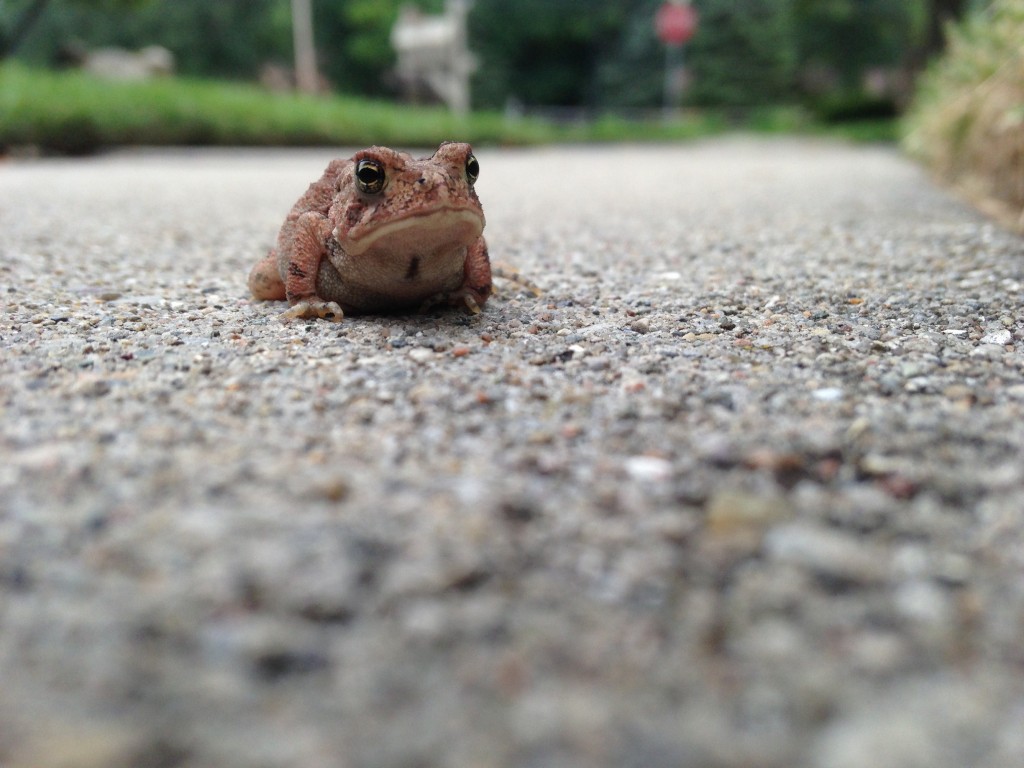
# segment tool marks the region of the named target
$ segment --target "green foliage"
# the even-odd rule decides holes
[[[792,102],[803,98],[802,76],[810,66],[829,71],[852,99],[858,94],[862,73],[870,67],[895,68],[905,65],[908,52],[924,38],[929,0],[693,0],[701,18],[698,31],[685,53],[692,78],[689,102],[709,106],[750,106],[775,102]],[[661,105],[664,51],[653,32],[653,17],[663,0],[592,1],[585,5],[569,0],[523,0],[514,4],[494,0],[478,0],[472,18],[471,40],[482,59],[473,94],[479,102],[498,107],[510,94],[527,104],[633,108]]]
[[[509,96],[529,105],[557,105],[563,107],[595,106],[602,103],[596,88],[597,66],[616,44],[623,29],[638,9],[651,5],[645,2],[614,0],[591,0],[586,3],[545,0],[518,0],[512,4],[504,0],[477,0],[470,18],[470,40],[482,63],[474,81],[474,99],[483,105],[499,107]],[[648,35],[652,35],[649,16],[646,21]]]
[[[930,0],[793,0],[794,12],[798,21],[795,31],[800,58],[804,66],[823,68],[835,73],[843,90],[860,87],[858,81],[864,70],[873,67],[892,67],[900,65],[924,39],[927,29]]]
[[[870,67],[904,67],[927,32],[939,0],[693,0],[701,16],[698,32],[685,51],[692,78],[688,102],[705,106],[748,107],[775,102],[794,103],[807,97],[806,79],[809,71],[825,72],[831,83],[825,90],[839,88],[851,102],[859,98],[862,74]],[[530,107],[586,108],[590,113],[660,107],[665,50],[654,35],[653,18],[663,0],[476,0],[469,18],[471,46],[480,64],[474,78],[474,105],[500,109],[512,98]],[[290,0],[49,0],[45,12],[24,42],[20,55],[32,63],[52,63],[62,45],[77,40],[89,47],[114,44],[133,48],[158,42],[172,50],[184,75],[252,79],[266,62],[290,63],[292,56]],[[313,0],[318,62],[322,72],[338,91],[383,97],[394,93],[388,74],[395,64],[389,33],[403,3],[414,2],[426,13],[441,11],[445,0]],[[12,11],[0,17],[0,38],[5,23],[38,0],[0,0],[0,7]]]
[[[690,98],[696,103],[741,106],[787,101],[793,99],[797,52],[794,24],[793,0],[705,0],[701,4],[701,29],[690,45],[689,57],[694,80]]]
[[[619,36],[613,45],[602,50],[598,58],[595,74],[597,92],[602,103],[632,109],[658,106],[663,98],[664,50],[652,31],[653,17],[662,0],[647,0],[637,4],[620,28]]]
[[[0,0],[0,58],[13,53],[43,14],[52,5],[51,0]],[[66,0],[71,6],[90,10],[115,10],[122,11],[136,9],[151,0]]]

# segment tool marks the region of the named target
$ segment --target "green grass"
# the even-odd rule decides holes
[[[319,98],[269,93],[250,85],[173,78],[139,83],[110,83],[76,72],[55,73],[8,63],[0,68],[0,145],[34,145],[57,152],[87,152],[107,145],[130,144],[173,145],[306,145],[387,143],[406,144],[435,143],[440,137],[467,136],[482,142],[530,143],[550,140],[551,128],[537,121],[522,121],[507,126],[500,115],[480,113],[461,121],[442,109],[405,107],[348,97]]]
[[[826,135],[858,143],[898,143],[902,135],[902,131],[899,120],[893,119],[878,118],[828,124],[820,128],[820,132]]]
[[[455,138],[481,144],[521,145],[551,142],[674,141],[712,135],[739,128],[764,133],[793,132],[816,133],[822,130],[801,111],[785,107],[751,112],[740,119],[712,111],[687,112],[671,120],[630,120],[610,115],[585,123],[561,124],[537,118],[507,119],[498,112],[476,112],[462,119],[441,108],[407,106],[346,96],[313,97],[271,93],[247,84],[173,78],[137,83],[110,83],[79,72],[51,72],[9,62],[0,67],[0,147],[34,146],[48,152],[78,154],[118,145],[370,145],[424,146]],[[841,128],[828,131],[843,136]]]

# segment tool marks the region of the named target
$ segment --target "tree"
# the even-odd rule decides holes
[[[838,81],[837,86],[846,89],[858,89],[862,72],[871,67],[900,67],[908,53],[922,36],[928,0],[795,0],[799,54],[802,69],[815,68],[829,70]]]
[[[657,106],[663,97],[664,59],[664,48],[654,33],[653,22],[656,11],[664,0],[643,0],[635,3],[622,27],[617,41],[598,57],[596,76],[600,107],[649,108]]]
[[[793,0],[703,0],[698,6],[701,13],[700,27],[689,47],[688,55],[693,78],[689,98],[695,103],[705,105],[745,106],[792,100],[798,56]]]
[[[171,2],[150,2],[146,0],[59,0],[51,3],[19,48],[18,57],[40,64],[50,64],[58,60],[61,49],[73,43],[89,48],[111,46],[134,48],[157,43],[174,52],[178,72],[193,76],[253,79],[267,60],[287,62],[292,54],[289,0],[175,0]]]
[[[616,0],[590,0],[585,4],[563,0],[518,0],[514,4],[501,0],[477,0],[470,18],[470,46],[482,59],[474,81],[474,102],[499,107],[510,95],[527,104],[569,106],[600,106],[599,64],[618,47],[623,28],[628,24],[631,14],[644,2]]]
[[[852,111],[867,115],[874,110],[891,110],[905,105],[912,92],[914,76],[932,56],[945,46],[944,29],[951,20],[959,17],[972,5],[979,5],[982,0],[796,0],[798,42],[805,95],[818,107],[841,116]],[[864,74],[871,71],[883,74],[883,92],[865,93]],[[820,82],[812,83],[813,76]]]
[[[0,59],[7,57],[15,52],[30,30],[36,23],[48,4],[48,0],[32,0],[16,19],[9,30],[0,39]]]
[[[16,14],[15,19],[9,30],[0,30],[0,61],[14,54],[40,20],[44,12],[50,4],[50,0],[31,0],[21,4],[25,6]],[[128,8],[141,5],[147,0],[77,0],[78,5],[97,8],[105,5],[115,7]],[[5,4],[0,0],[0,9]]]

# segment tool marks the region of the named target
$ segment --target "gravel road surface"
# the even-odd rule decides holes
[[[736,138],[685,145],[479,151],[492,258],[518,268],[546,291],[539,300],[507,283],[483,311],[281,323],[282,304],[251,303],[244,285],[249,266],[268,249],[288,208],[333,156],[327,151],[176,151],[0,164],[0,759],[2,768],[523,768],[604,766],[654,768],[1020,768],[1024,750],[1024,242],[977,217],[891,148]]]

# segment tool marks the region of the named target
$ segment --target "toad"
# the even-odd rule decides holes
[[[291,305],[282,318],[322,318],[338,322],[347,313],[369,313],[421,309],[442,304],[465,307],[477,314],[492,291],[491,265],[482,232],[486,221],[474,187],[481,169],[468,143],[443,143],[430,158],[419,159],[385,147],[374,146],[355,153],[350,159],[335,159],[292,208],[278,234],[276,248],[254,266],[247,282],[254,298],[261,300],[288,300]]]

